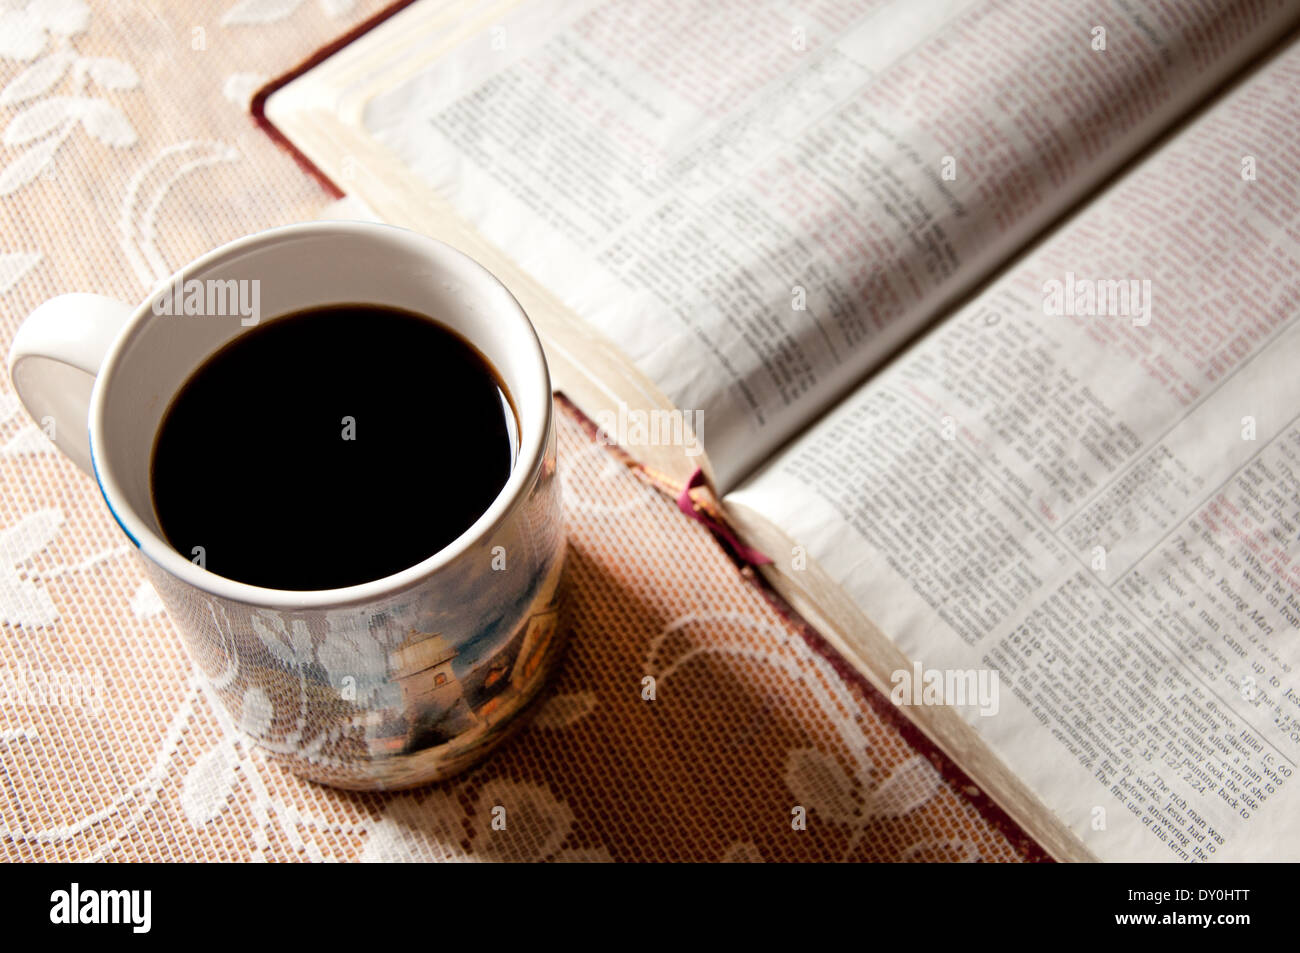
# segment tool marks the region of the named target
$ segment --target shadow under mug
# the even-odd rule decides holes
[[[564,633],[558,616],[564,541],[550,385],[545,357],[532,325],[511,293],[483,267],[446,244],[398,227],[356,222],[314,222],[275,228],[233,242],[194,260],[135,308],[97,295],[62,295],[37,307],[18,330],[9,354],[9,373],[26,408],[73,461],[94,476],[114,518],[133,542],[192,659],[235,726],[301,777],[354,789],[397,789],[440,779],[469,767],[505,739],[562,654]],[[501,375],[519,414],[519,452],[515,466],[497,499],[462,536],[418,564],[383,579],[329,591],[282,591],[235,582],[208,571],[170,547],[161,531],[151,500],[150,467],[155,437],[172,398],[204,360],[255,322],[337,302],[387,305],[434,317],[475,344]],[[224,313],[176,314],[173,305],[208,288],[225,301]],[[454,465],[454,448],[429,448],[424,466]],[[248,479],[256,480],[259,460],[248,460]],[[214,441],[212,453],[238,452]],[[391,532],[404,531],[398,512]]]

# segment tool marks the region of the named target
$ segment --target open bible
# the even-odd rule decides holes
[[[728,526],[770,561],[761,570],[787,600],[1051,853],[1062,860],[1300,860],[1300,437],[1300,53],[1298,1],[827,0],[422,2],[406,7],[269,94],[264,115],[324,173],[386,220],[445,239],[485,263],[517,296],[541,332],[557,387],[673,489],[702,472]]]

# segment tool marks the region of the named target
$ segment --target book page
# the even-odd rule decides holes
[[[1179,4],[1092,0],[1057,5],[1035,0],[812,0],[686,4],[671,0],[557,0],[526,4],[415,69],[418,46],[391,58],[410,78],[366,103],[359,122],[453,210],[618,347],[701,431],[720,488],[726,489],[866,375],[869,370],[1267,43],[1296,15],[1296,3],[1226,0]]]
[[[923,673],[998,674],[991,712],[967,703],[958,709],[989,747],[1099,858],[1152,860],[1300,859],[1300,507],[1300,102],[1300,45],[1294,42],[941,324],[726,500],[727,505],[758,512],[806,550],[772,554],[791,577],[810,556]]]

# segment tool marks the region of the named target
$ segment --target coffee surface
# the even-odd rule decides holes
[[[205,362],[182,387],[166,413],[155,443],[151,474],[154,508],[165,537],[177,551],[221,577],[280,590],[318,590],[358,584],[386,577],[426,559],[460,536],[494,501],[508,479],[517,449],[516,420],[499,377],[484,357],[458,334],[423,316],[387,307],[341,305],[307,310],[251,328]]]

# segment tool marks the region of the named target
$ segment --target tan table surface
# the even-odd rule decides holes
[[[59,454],[21,408],[6,378],[0,386],[0,837],[6,860],[593,860],[1019,860],[1035,851],[976,807],[982,799],[909,730],[881,696],[848,677],[768,601],[706,533],[592,436],[579,417],[561,403],[560,454],[570,546],[571,645],[563,670],[533,723],[487,763],[449,783],[397,795],[361,795],[320,788],[289,775],[227,729],[92,482]],[[252,92],[382,7],[357,0],[228,0],[219,4],[0,0],[0,311],[5,349],[19,322],[38,302],[63,291],[93,291],[132,301],[199,252],[266,226],[330,215],[331,197],[253,124],[246,107]],[[491,807],[508,806],[508,830],[490,829]],[[644,675],[657,678],[657,699],[640,698]],[[792,830],[792,808],[807,808],[807,830]]]

